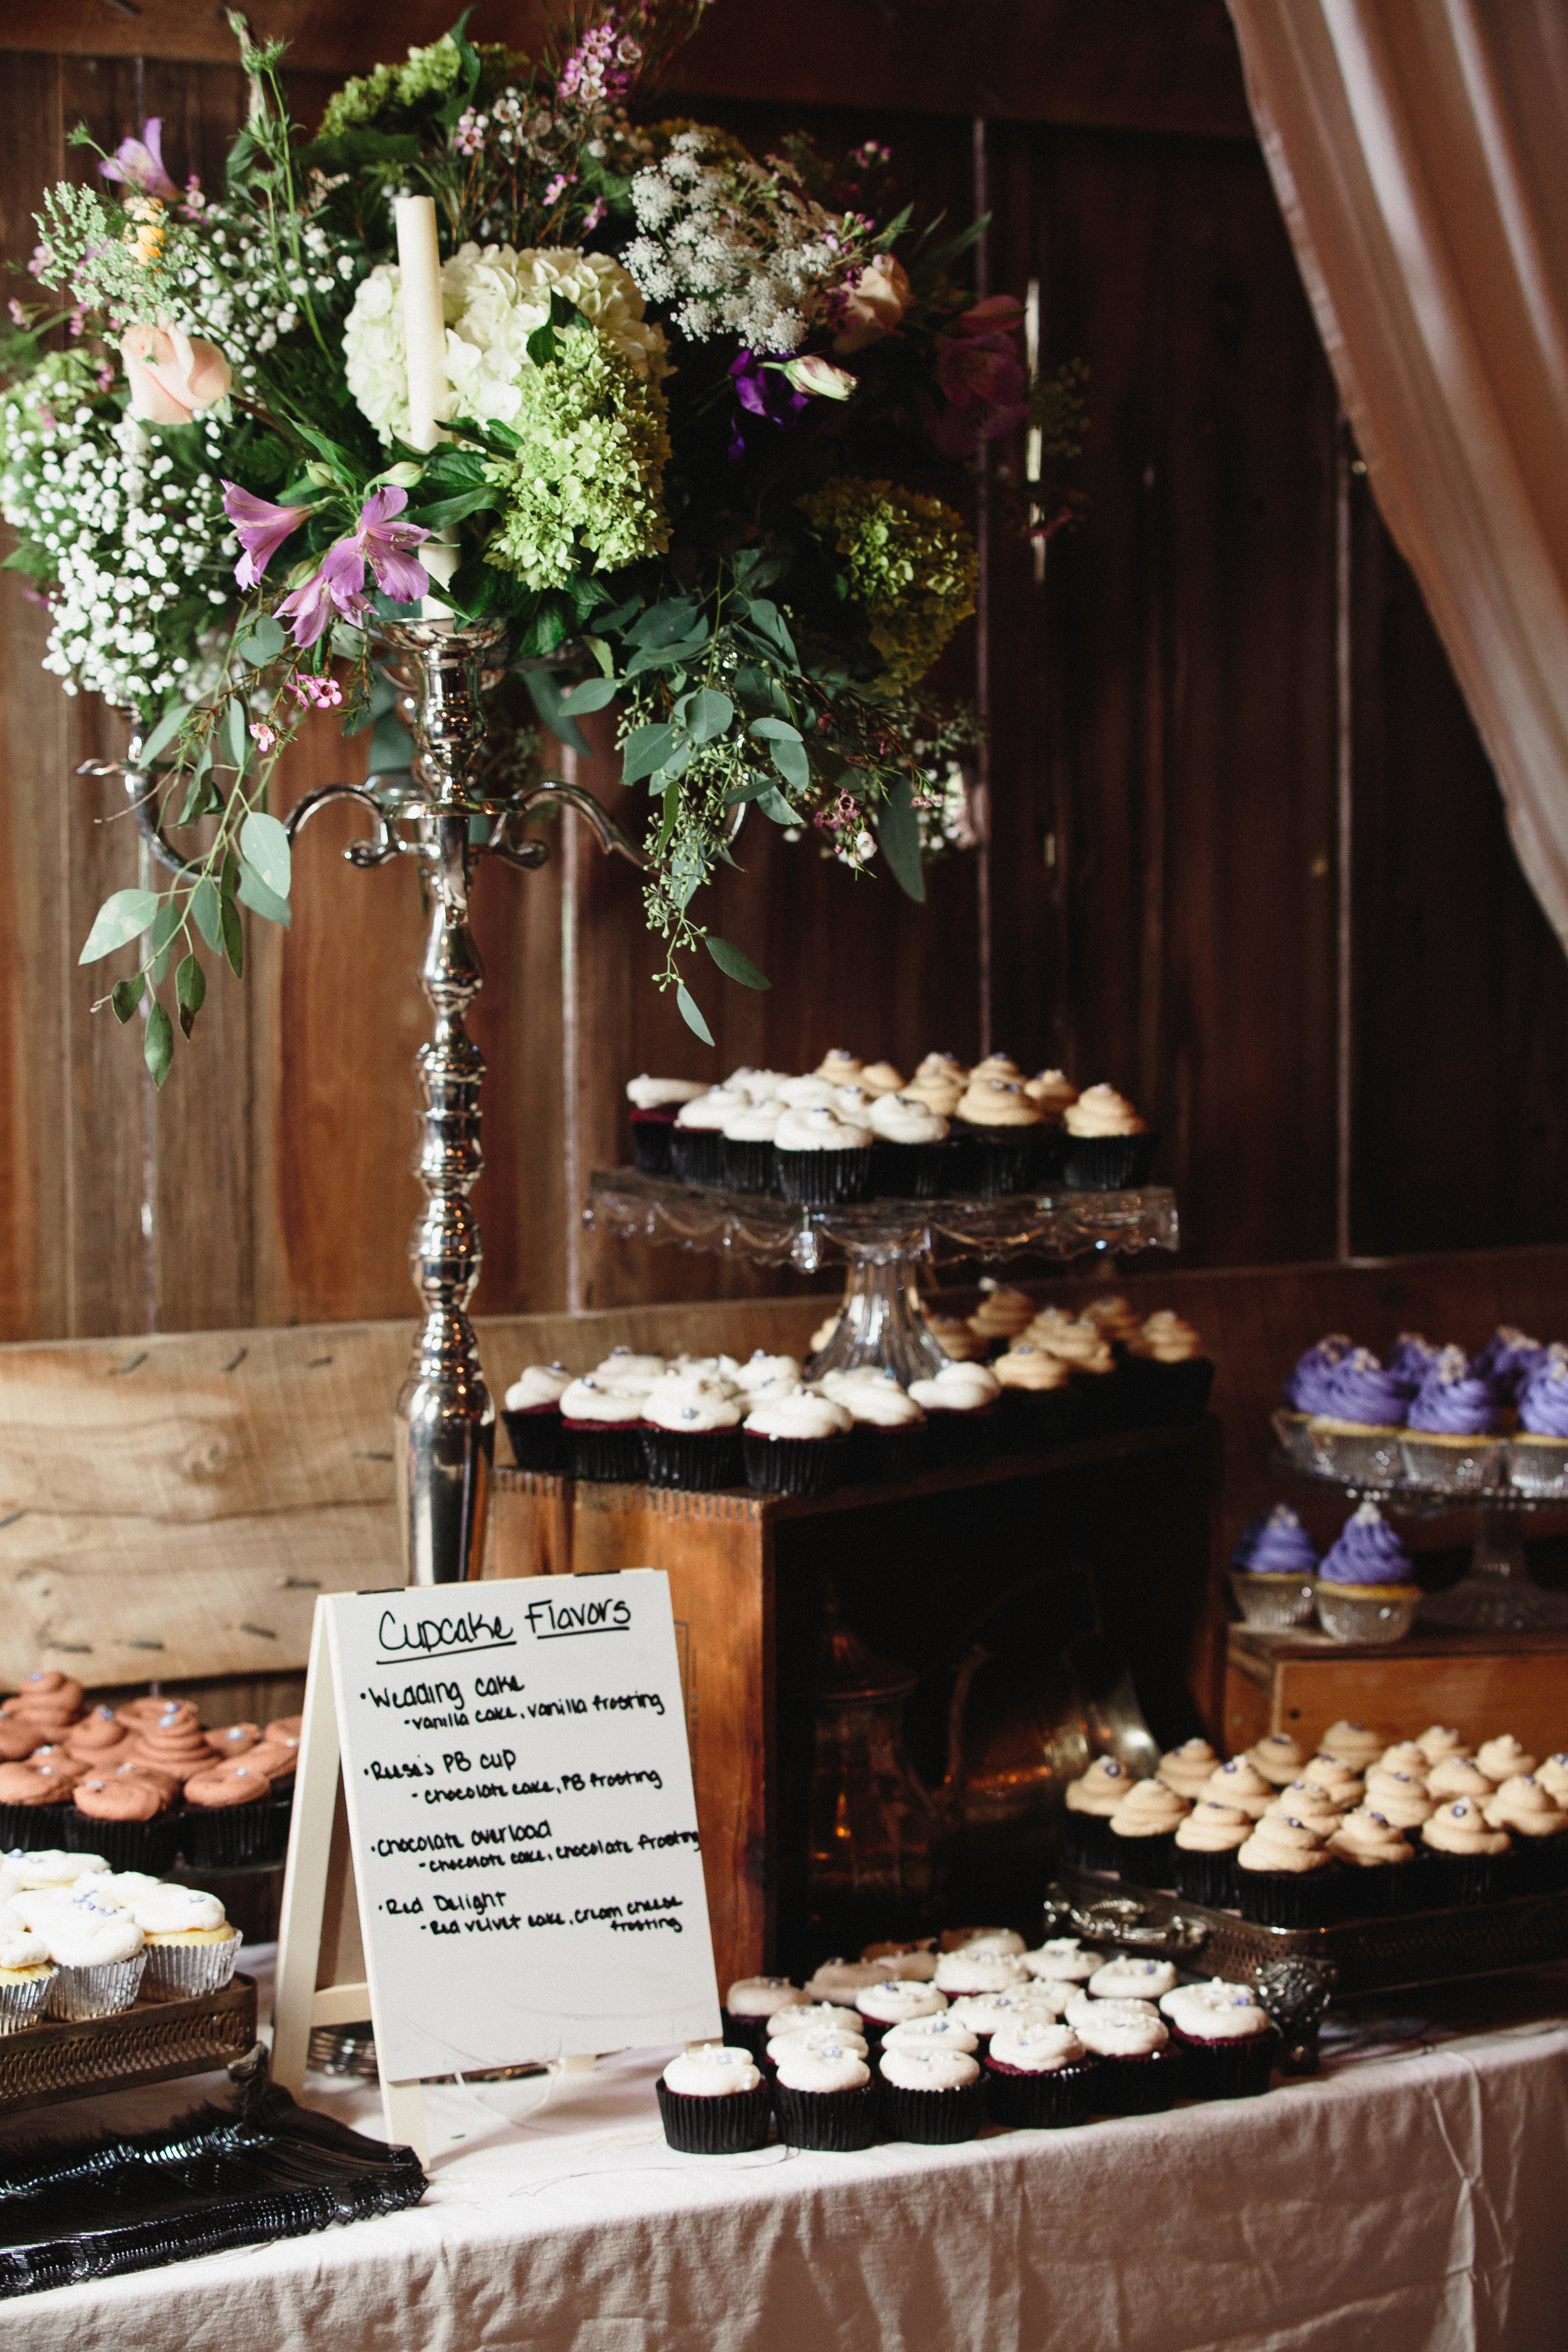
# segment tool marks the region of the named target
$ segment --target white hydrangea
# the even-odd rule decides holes
[[[568,248],[516,250],[510,247],[466,245],[441,268],[448,390],[438,407],[442,420],[466,415],[479,422],[513,423],[522,404],[519,380],[529,367],[528,339],[549,320],[552,292],[566,298],[645,381],[658,382],[668,371],[663,333],[646,320],[644,297],[628,273],[609,256]],[[395,265],[381,265],[360,284],[345,324],[343,339],[347,383],[355,402],[386,444],[409,430],[400,272]]]

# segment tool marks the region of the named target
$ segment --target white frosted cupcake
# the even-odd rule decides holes
[[[891,2137],[924,2145],[948,2145],[973,2138],[984,2121],[984,2097],[980,2067],[974,2056],[929,2043],[921,2047],[883,2047],[878,2058],[887,2129]]]
[[[851,1413],[830,1397],[801,1385],[791,1390],[765,1394],[753,1403],[743,1423],[742,1449],[747,1483],[754,1489],[776,1495],[825,1496],[841,1483],[848,1464]]]
[[[931,1378],[910,1382],[908,1393],[926,1413],[932,1452],[939,1464],[947,1466],[965,1466],[984,1462],[994,1453],[1000,1429],[1000,1385],[993,1373],[982,1363],[947,1363]]]
[[[0,2035],[10,2035],[39,2021],[43,2015],[50,1984],[56,1972],[46,1940],[37,1932],[19,1927],[0,1927]]]
[[[642,1402],[643,1453],[647,1477],[656,1486],[694,1491],[739,1486],[745,1483],[741,1429],[746,1406],[729,1383],[671,1370],[651,1386]]]
[[[142,1932],[147,1958],[142,1990],[157,2000],[189,1999],[218,1990],[232,1980],[240,1948],[240,1933],[228,1920],[222,1902],[209,1893],[165,1882],[132,1898],[129,1915]]]
[[[825,1207],[867,1200],[872,1188],[871,1129],[855,1123],[826,1103],[816,1107],[786,1109],[778,1121],[773,1139],[779,1188],[787,1201],[803,1205]]]
[[[732,1981],[726,1993],[721,2014],[725,2041],[745,2046],[758,2056],[765,2046],[773,2019],[787,2012],[805,2013],[811,2006],[805,1992],[786,1977],[759,1976]]]
[[[1059,1982],[1068,1985],[1086,1984],[1100,1964],[1097,1955],[1085,1951],[1079,1937],[1047,1938],[1038,1947],[1020,1955],[1030,1976],[1037,1979]]]
[[[68,1901],[41,1915],[37,1933],[42,1937],[56,1969],[47,1992],[49,2015],[72,2021],[116,2015],[129,2009],[136,1999],[145,1967],[144,1934],[129,1914],[111,1906],[99,1906],[74,1892]]]
[[[1026,2019],[994,2032],[984,2064],[988,2109],[993,2121],[1010,2128],[1057,2129],[1075,2126],[1088,2120],[1098,2065],[1074,2029],[1058,2022]]]
[[[643,1397],[647,1391],[630,1379],[610,1378],[597,1371],[571,1381],[560,1397],[560,1412],[570,1466],[574,1476],[587,1481],[624,1483],[641,1480],[645,1473],[641,1424]]]
[[[634,1163],[645,1174],[665,1175],[670,1169],[670,1138],[680,1107],[709,1091],[704,1082],[657,1077],[644,1074],[627,1083],[626,1087]]]
[[[770,1194],[775,1188],[774,1136],[785,1107],[773,1097],[759,1101],[748,1100],[724,1118],[721,1132],[723,1180],[727,1189],[750,1194]]]
[[[720,1186],[724,1181],[723,1128],[727,1119],[747,1108],[747,1097],[739,1092],[718,1087],[696,1097],[680,1106],[668,1140],[671,1172],[682,1182],[709,1187]]]
[[[915,1096],[897,1091],[873,1097],[867,1121],[872,1130],[872,1181],[875,1193],[903,1199],[937,1199],[948,1189],[953,1157],[949,1119]]]
[[[840,2041],[816,2036],[787,2036],[776,2053],[773,2095],[781,2139],[788,2146],[833,2152],[851,2152],[870,2147],[876,2136],[879,2117],[879,2095],[863,2042],[856,2036]]]
[[[562,1416],[562,1400],[574,1378],[563,1364],[529,1365],[504,1392],[501,1416],[508,1433],[515,1465],[525,1472],[553,1473],[563,1467],[566,1458],[566,1443]]]
[[[771,2102],[770,2091],[750,2051],[710,2042],[691,2048],[669,2063],[656,2087],[667,2142],[677,2152],[710,2155],[741,2153],[762,2147],[767,2141]]]

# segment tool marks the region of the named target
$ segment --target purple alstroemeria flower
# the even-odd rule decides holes
[[[161,152],[161,118],[150,118],[144,124],[141,139],[129,136],[122,140],[113,157],[101,159],[99,168],[101,176],[142,195],[158,198],[167,202],[178,202],[181,193],[166,169]]]
[[[427,529],[395,520],[408,503],[405,490],[388,485],[376,490],[363,502],[355,531],[331,547],[317,572],[279,604],[279,615],[291,620],[295,644],[302,649],[316,644],[335,614],[357,625],[369,609],[365,580],[367,564],[379,589],[396,604],[416,604],[429,592],[429,572],[411,551],[431,536]]]
[[[279,505],[256,496],[225,478],[223,482],[223,504],[226,514],[236,529],[243,551],[234,571],[240,588],[248,590],[258,586],[274,553],[309,515],[309,508]]]
[[[741,461],[747,452],[747,417],[783,428],[795,423],[813,404],[809,397],[793,386],[779,369],[767,367],[762,359],[749,350],[742,350],[729,367],[735,400],[728,453],[732,463]]]

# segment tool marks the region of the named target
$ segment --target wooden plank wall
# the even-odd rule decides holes
[[[485,875],[477,916],[490,980],[473,1024],[489,1058],[483,1307],[494,1315],[658,1297],[757,1294],[778,1277],[583,1237],[576,1200],[588,1168],[617,1151],[619,1087],[646,1066],[704,1075],[744,1058],[803,1065],[841,1037],[871,1053],[997,1045],[1132,1090],[1160,1125],[1194,1264],[1270,1264],[1352,1250],[1479,1247],[1568,1238],[1562,1167],[1568,974],[1510,857],[1495,789],[1425,616],[1338,436],[1331,391],[1247,119],[1219,0],[1058,0],[1026,12],[994,0],[957,12],[935,0],[792,0],[768,12],[721,0],[682,69],[683,92],[758,139],[803,116],[828,146],[887,137],[924,203],[968,217],[984,163],[994,286],[1041,285],[1047,359],[1082,355],[1091,367],[1087,525],[1051,547],[1044,583],[997,521],[991,574],[992,846],[938,872],[924,912],[757,829],[711,914],[772,972],[766,998],[704,982],[721,1047],[709,1056],[649,988],[635,874],[574,849],[540,876]],[[99,898],[136,877],[137,847],[110,784],[77,779],[76,764],[112,745],[113,722],[37,672],[41,617],[9,575],[0,586],[0,987],[1,1335],[21,1339],[404,1316],[414,1048],[424,1030],[414,876],[353,872],[330,818],[302,845],[291,937],[253,925],[247,989],[216,981],[204,1035],[157,1101],[74,957]],[[105,144],[157,112],[174,166],[214,174],[242,99],[216,13],[190,0],[146,0],[134,16],[93,0],[0,21],[0,243],[24,257],[39,186],[88,160],[63,142],[78,118]],[[254,21],[298,37],[307,110],[342,71],[440,29],[437,0],[332,10],[265,0]],[[291,758],[282,800],[353,769],[358,752],[319,728]],[[531,38],[534,13],[497,7],[477,29]],[[1350,649],[1352,734],[1342,745],[1335,645]],[[952,664],[961,691],[975,684],[973,635]]]

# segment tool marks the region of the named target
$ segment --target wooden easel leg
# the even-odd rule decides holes
[[[422,2165],[428,2165],[429,2152],[427,2125],[422,2085],[418,2081],[390,2082],[383,2075],[380,2080],[384,2116],[389,2143],[412,2147]]]
[[[310,1649],[279,1938],[274,2009],[272,2078],[297,2098],[301,2093],[307,2059],[327,1890],[333,1816],[340,1768],[339,1734],[325,1614],[318,1603]]]

